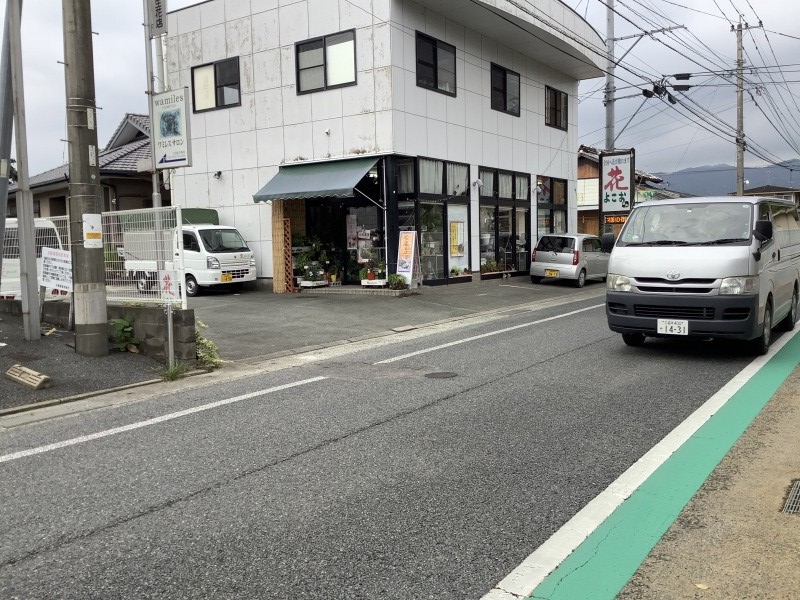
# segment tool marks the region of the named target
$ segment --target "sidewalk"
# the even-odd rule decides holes
[[[797,443],[800,426],[800,370],[796,369],[700,489],[618,596],[622,600],[800,598],[800,514],[781,514],[791,480],[800,478],[800,454]],[[463,318],[487,311],[523,311],[535,306],[579,299],[603,301],[604,285],[590,282],[582,291],[560,284],[531,285],[526,277],[423,289],[420,294],[403,298],[380,296],[300,293],[276,295],[262,290],[238,294],[212,293],[189,300],[197,318],[209,326],[202,333],[217,344],[223,359],[237,365],[256,365],[270,358],[382,335],[391,335],[394,330]],[[0,370],[4,373],[13,364],[19,363],[50,376],[55,384],[50,389],[34,391],[0,376],[0,418],[4,409],[22,406],[156,380],[163,366],[142,355],[112,352],[108,357],[90,358],[75,354],[72,333],[56,330],[36,342],[24,342],[21,318],[0,314]]]

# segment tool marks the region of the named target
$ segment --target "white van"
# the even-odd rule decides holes
[[[211,224],[185,225],[180,228],[184,259],[186,290],[187,296],[196,296],[203,286],[227,286],[234,289],[240,289],[244,283],[256,280],[256,267],[254,255],[237,229],[233,227]],[[155,285],[157,274],[157,256],[154,231],[123,231],[123,248],[119,251],[124,260],[124,269],[135,279],[138,290],[143,293]],[[174,229],[163,230],[165,270],[173,269],[173,257],[179,256],[178,238]]]
[[[0,275],[0,298],[11,299],[19,298],[21,294],[21,278],[20,252],[18,222],[17,218],[6,218],[2,249],[2,271]],[[46,247],[57,249],[63,249],[61,238],[56,225],[52,220],[43,218],[34,218],[37,277],[42,277],[42,249]],[[42,300],[63,298],[68,293],[48,288]]]
[[[775,198],[730,196],[646,202],[634,208],[615,243],[609,233],[603,238],[606,246],[614,245],[610,258],[607,279],[606,312],[610,330],[621,333],[626,345],[640,346],[647,336],[684,338],[689,337],[749,340],[755,353],[764,354],[768,351],[774,324],[791,331],[797,321],[800,284],[800,220],[794,202]]]

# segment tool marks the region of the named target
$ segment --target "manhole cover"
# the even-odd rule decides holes
[[[451,372],[436,372],[432,373],[428,373],[424,375],[426,378],[437,379],[442,379],[453,378],[457,376],[457,373]]]
[[[796,514],[800,513],[800,480],[795,480],[792,485],[786,502],[782,511],[784,513],[792,513]]]

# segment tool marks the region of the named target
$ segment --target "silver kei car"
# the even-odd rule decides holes
[[[587,278],[605,280],[610,253],[603,251],[600,237],[587,234],[563,233],[565,234],[546,234],[540,237],[531,255],[530,275],[532,283],[539,283],[544,279],[562,279],[571,280],[576,287],[583,287]]]

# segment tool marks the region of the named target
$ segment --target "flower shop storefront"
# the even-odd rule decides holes
[[[386,216],[383,179],[386,158],[373,156],[346,160],[299,164],[281,167],[276,175],[254,195],[254,202],[270,202],[272,207],[273,290],[277,293],[293,291],[299,286],[308,287],[335,285],[361,284],[361,275],[369,279],[381,277],[384,284],[388,281],[386,258]]]
[[[531,246],[536,231],[532,231],[531,175],[424,157],[387,155],[284,166],[253,198],[272,203],[273,291],[279,293],[305,287],[342,285],[356,287],[386,286],[398,290],[407,280],[396,272],[400,233],[414,231],[416,260],[411,285],[440,285],[528,272]],[[543,225],[544,209],[549,209],[548,222],[561,221],[561,199],[565,195],[539,197],[539,226]]]

